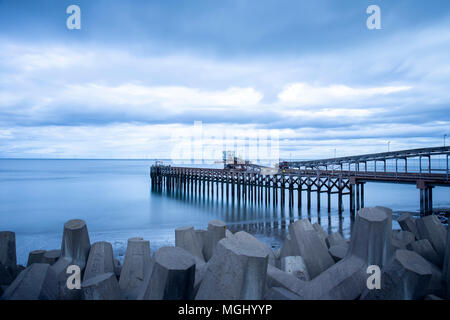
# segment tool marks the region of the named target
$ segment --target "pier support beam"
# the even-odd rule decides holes
[[[421,216],[431,215],[433,210],[432,199],[432,192],[433,186],[430,186],[426,184],[424,180],[420,180],[418,181],[417,182],[417,188],[419,189],[420,193],[420,212]]]

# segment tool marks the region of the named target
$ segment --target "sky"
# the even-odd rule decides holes
[[[165,1],[69,0],[0,0],[0,158],[191,158],[196,131],[201,121],[202,141],[215,141],[218,150],[237,142],[262,141],[269,136],[277,139],[278,157],[307,159],[349,155],[443,145],[445,135],[450,133],[450,2],[446,0],[345,0],[227,0]],[[77,4],[81,10],[81,30],[68,30],[66,7]],[[379,5],[381,14],[381,30],[369,30],[365,24],[369,16],[366,11],[368,5]]]

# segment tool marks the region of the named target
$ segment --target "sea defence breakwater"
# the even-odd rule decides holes
[[[416,218],[406,212],[398,220],[402,230],[392,230],[392,211],[386,207],[361,208],[357,213],[350,239],[345,239],[339,232],[327,234],[319,224],[313,224],[307,219],[298,220],[289,225],[289,233],[280,249],[273,250],[245,231],[232,234],[221,220],[210,221],[206,230],[196,230],[192,227],[182,227],[175,230],[175,246],[163,247],[151,255],[149,241],[139,237],[129,239],[123,266],[113,257],[112,245],[107,242],[90,243],[87,225],[84,220],[71,220],[65,223],[60,250],[38,250],[30,252],[27,267],[16,264],[15,233],[8,231],[0,231],[0,299],[14,300],[193,300],[223,299],[228,300],[309,300],[322,299],[345,300],[361,299],[394,300],[427,299],[450,299],[450,234],[435,215]],[[370,273],[375,267],[380,269],[379,286],[368,285]],[[77,270],[79,270],[79,285],[77,285]]]

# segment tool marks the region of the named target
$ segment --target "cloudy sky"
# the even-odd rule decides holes
[[[180,136],[191,137],[195,121],[201,121],[204,134],[219,137],[232,135],[250,137],[257,132],[275,132],[279,137],[280,157],[311,158],[336,156],[386,151],[389,140],[391,150],[442,145],[444,134],[450,134],[450,2],[446,0],[346,0],[273,0],[119,1],[115,0],[63,1],[0,0],[0,157],[63,158],[170,158]],[[377,4],[381,9],[382,30],[367,30],[367,6]],[[66,9],[71,3],[81,7],[81,30],[68,30]]]

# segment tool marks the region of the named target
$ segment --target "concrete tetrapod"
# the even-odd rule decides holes
[[[265,244],[256,239],[254,236],[244,231],[239,231],[241,232],[238,232],[233,235],[238,241],[251,243],[257,246],[267,254],[269,258],[269,264],[274,265],[275,265],[275,256],[273,251]]]
[[[421,239],[411,243],[412,250],[417,253],[423,257],[428,261],[439,267],[440,267],[441,260],[429,241],[428,239]]]
[[[203,261],[205,260],[202,252],[203,246],[203,241],[199,241],[199,236],[195,232],[193,227],[182,227],[175,230],[175,246],[184,249],[189,252]]]
[[[334,260],[328,252],[328,249],[324,241],[322,241],[308,219],[297,220],[295,223],[289,225],[289,232],[292,240],[291,242],[293,251],[295,256],[301,256],[304,260],[311,280],[334,264]]]
[[[447,231],[447,239],[444,259],[442,276],[444,284],[446,285],[447,293],[447,299],[450,299],[450,232]]]
[[[57,285],[56,276],[48,264],[34,263],[19,274],[12,284],[7,288],[2,297],[2,299],[11,300],[54,300],[58,298],[57,293]]]
[[[115,267],[113,255],[113,249],[111,244],[103,241],[94,243],[91,247],[86,267],[84,273],[83,281],[85,281],[96,276],[107,273],[115,273]]]
[[[27,263],[27,267],[34,263],[42,263],[43,257],[46,252],[46,250],[34,250],[30,252],[29,255]]]
[[[235,237],[221,239],[217,245],[214,255],[207,264],[204,276],[196,296],[196,300],[208,300],[212,299],[219,300],[258,300],[263,298],[266,280],[266,276],[268,263],[268,256],[267,252],[256,245],[251,241],[240,241]]]
[[[195,261],[192,255],[183,249],[178,247],[162,247],[153,255],[153,266],[148,288],[145,293],[143,299],[148,300],[189,300],[194,298]]]
[[[380,289],[366,289],[360,299],[373,300],[409,300],[422,298],[426,295],[432,276],[432,271],[429,263],[422,257],[413,251],[400,249],[396,251],[390,260],[385,266],[382,271],[381,278],[381,285]]]
[[[305,281],[309,281],[310,279],[309,274],[303,259],[301,256],[289,256],[281,258],[281,270],[288,273],[292,274],[298,278],[299,279]]]
[[[107,273],[101,274],[91,277],[87,280],[83,281],[82,286],[82,296],[84,300],[121,300],[122,296],[118,282],[116,277],[114,273],[109,272]]]
[[[359,210],[354,224],[351,237],[349,250],[347,256],[354,255],[364,260],[367,265],[376,265],[382,268],[386,263],[390,257],[391,253],[391,221],[385,211],[378,208],[364,208]]]
[[[203,248],[203,253],[206,262],[213,256],[215,248],[218,242],[222,239],[226,237],[226,227],[224,222],[219,220],[213,220],[209,222],[208,227],[203,243],[204,247]]]
[[[16,246],[15,237],[15,233],[8,231],[2,231],[0,234],[0,285],[9,285],[13,281],[17,274]]]
[[[415,220],[411,214],[411,213],[406,212],[401,215],[397,220],[402,230],[412,232],[417,240],[421,239],[420,238],[419,234],[417,229]]]
[[[150,255],[150,242],[141,238],[130,238],[128,241],[124,262],[121,273],[119,283],[121,289],[124,293],[126,299],[134,299],[138,296],[136,291],[143,282],[151,262]]]
[[[83,270],[85,268],[89,253],[90,247],[90,240],[86,224],[84,220],[78,219],[73,219],[75,220],[70,220],[64,224],[64,229],[61,250],[61,256],[72,261],[72,264],[77,265]]]
[[[428,239],[438,255],[440,260],[440,265],[442,265],[444,259],[446,243],[447,239],[447,231],[439,220],[436,215],[429,215],[416,220],[417,228],[421,239]]]

